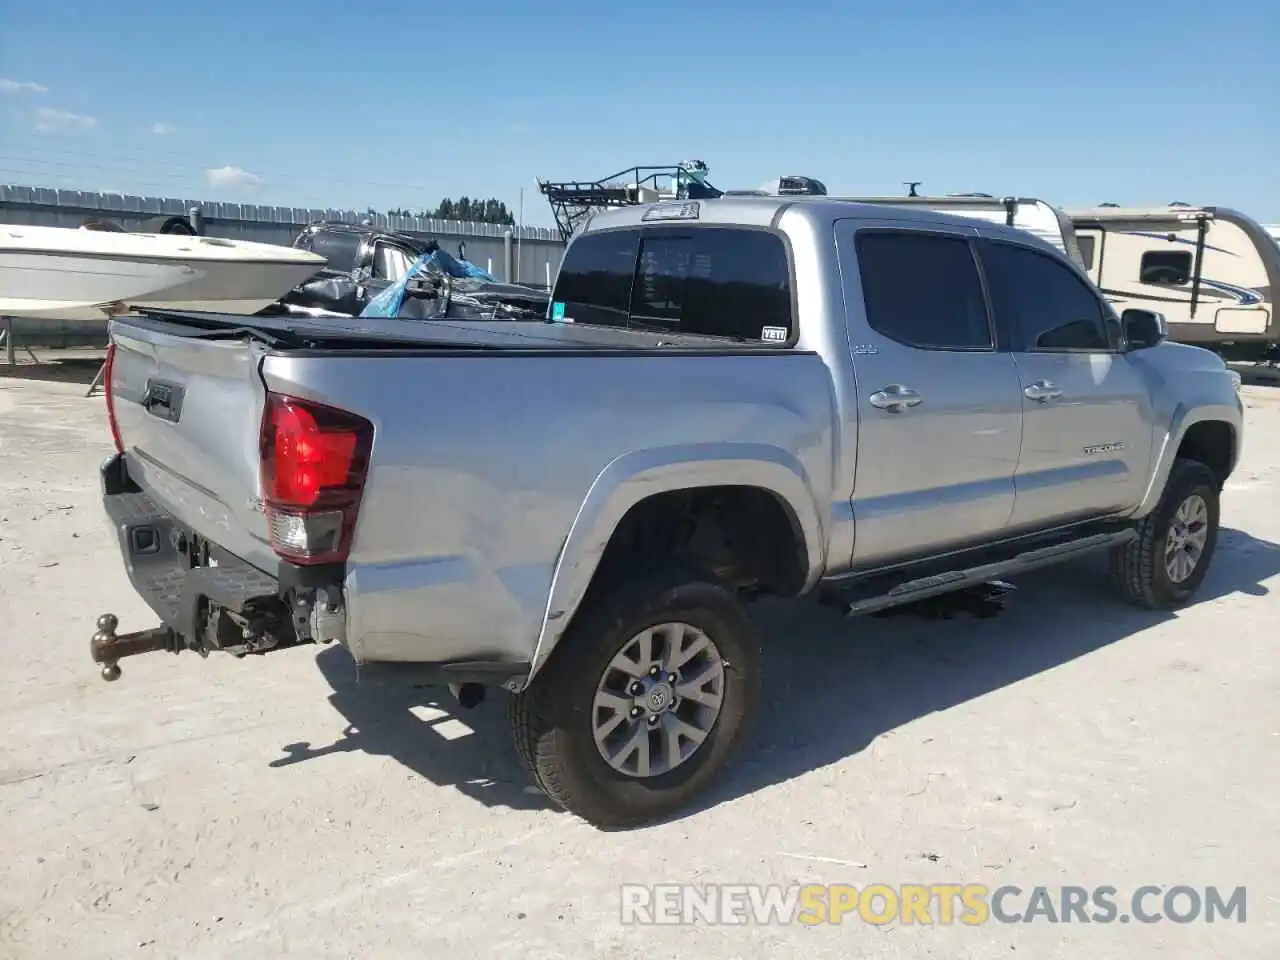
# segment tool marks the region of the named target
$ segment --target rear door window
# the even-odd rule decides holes
[[[991,350],[994,342],[979,273],[969,242],[964,238],[919,232],[895,230],[859,232],[856,243],[859,270],[868,324],[880,334],[906,346],[934,350]]]

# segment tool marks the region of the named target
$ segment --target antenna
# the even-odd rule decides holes
[[[922,182],[920,181],[903,181],[904,185],[908,187],[908,197],[918,197],[919,194],[916,188],[920,186]]]

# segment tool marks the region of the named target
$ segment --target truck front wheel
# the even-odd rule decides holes
[[[1171,608],[1183,605],[1191,599],[1207,575],[1218,537],[1219,513],[1218,485],[1211,470],[1197,461],[1181,459],[1174,462],[1161,502],[1139,525],[1137,538],[1113,550],[1111,554],[1112,577],[1121,594],[1132,603],[1151,609]]]
[[[541,789],[558,805],[601,828],[634,827],[672,814],[691,803],[728,763],[743,737],[759,702],[760,650],[753,628],[739,599],[707,573],[679,568],[604,590],[577,615],[548,663],[527,690],[512,699],[512,726],[517,748]]]

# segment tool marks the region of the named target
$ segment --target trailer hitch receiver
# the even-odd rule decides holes
[[[117,635],[118,618],[113,614],[107,613],[99,617],[96,623],[97,629],[91,640],[90,650],[93,661],[101,665],[101,676],[106,682],[120,679],[121,672],[118,662],[122,658],[147,653],[177,649],[177,637],[169,627],[157,627],[123,635]]]

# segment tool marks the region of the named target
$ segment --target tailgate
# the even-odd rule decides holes
[[[183,334],[179,328],[158,329],[156,325],[119,319],[112,323],[112,340],[115,345],[109,387],[129,475],[163,508],[192,530],[235,555],[263,569],[275,569],[276,557],[269,547],[266,518],[260,504],[259,436],[266,392],[259,371],[263,347],[252,340],[212,340]]]

